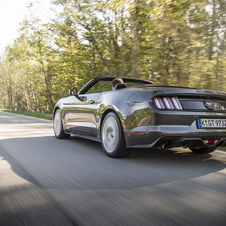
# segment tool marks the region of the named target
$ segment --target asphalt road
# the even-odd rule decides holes
[[[0,112],[0,226],[13,225],[45,225],[52,226],[57,225],[102,226],[149,226],[166,225],[181,226],[186,225],[191,226],[221,226],[226,225],[226,152],[218,150],[211,154],[205,155],[194,154],[187,149],[157,150],[135,150],[127,159],[112,159],[107,157],[102,150],[100,143],[74,137],[67,140],[59,140],[54,137],[52,127],[52,122],[30,117]]]

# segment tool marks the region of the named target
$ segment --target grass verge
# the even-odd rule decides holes
[[[220,147],[217,149],[221,150],[226,151],[226,147]]]
[[[36,117],[36,118],[40,118],[50,120],[52,120],[52,116],[53,118],[52,114],[46,113],[34,112],[24,111],[18,110],[16,111],[12,109],[1,109],[1,111],[6,112],[18,114],[29,116]]]

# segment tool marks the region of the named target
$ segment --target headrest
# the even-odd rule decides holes
[[[126,83],[117,83],[114,88],[114,90],[118,90],[124,88],[126,88]]]

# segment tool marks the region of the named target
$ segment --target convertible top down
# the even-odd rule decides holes
[[[166,148],[181,147],[188,148],[195,153],[203,154],[213,152],[218,146],[226,146],[226,94],[221,92],[203,90],[192,88],[168,86],[156,86],[153,82],[145,80],[129,78],[122,78],[125,83],[117,84],[113,91],[111,83],[115,77],[96,77],[83,86],[77,93],[76,87],[70,90],[70,96],[59,100],[54,109],[53,116],[54,133],[58,139],[68,138],[72,135],[79,136],[101,142],[104,151],[110,157],[127,157],[131,152],[132,148]]]

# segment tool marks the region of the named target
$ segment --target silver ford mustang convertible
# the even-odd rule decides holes
[[[112,157],[127,157],[131,152],[132,148],[157,148],[166,149],[176,147],[180,147],[189,148],[193,153],[204,154],[212,152],[219,146],[226,146],[226,94],[220,92],[203,90],[191,88],[168,86],[155,86],[153,82],[145,80],[129,78],[122,78],[124,82],[116,85],[114,90],[112,90],[112,81],[115,77],[96,77],[90,81],[78,91],[75,87],[69,91],[70,96],[59,100],[54,109],[53,114],[53,123],[55,136],[60,139],[67,138],[73,135],[101,142],[103,149],[107,156]]]

